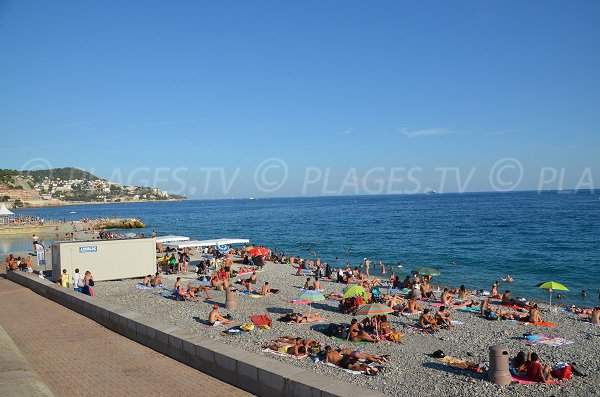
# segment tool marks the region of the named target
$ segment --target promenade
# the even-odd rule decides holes
[[[250,396],[250,394],[200,372],[111,331],[93,321],[4,278],[3,269],[0,278],[0,324],[30,365],[29,369],[37,374],[55,396],[122,396],[133,395],[156,396],[174,395],[183,396],[201,395],[208,396]],[[9,395],[2,391],[10,390],[10,383],[0,377],[0,395]],[[0,357],[0,365],[9,358]]]

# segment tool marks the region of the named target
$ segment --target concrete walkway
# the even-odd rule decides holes
[[[29,378],[41,388],[45,383],[55,396],[122,396],[126,395],[161,396],[169,395],[186,396],[250,396],[250,394],[209,376],[106,329],[97,323],[8,280],[1,273],[0,278],[0,324],[23,356],[22,363],[29,363],[30,368],[26,368]],[[3,391],[22,386],[19,379],[3,376],[4,351],[0,351],[0,395],[7,395]],[[18,357],[18,352],[10,356]],[[18,395],[33,395],[27,393]]]

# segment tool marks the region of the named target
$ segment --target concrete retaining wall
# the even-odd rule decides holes
[[[252,353],[211,339],[198,334],[193,334],[175,326],[167,325],[142,315],[62,287],[34,275],[15,271],[6,273],[8,279],[24,286],[41,295],[95,321],[107,328],[154,350],[230,384],[260,396],[303,397],[326,397],[359,395],[363,397],[383,396],[380,393],[351,384],[323,376],[311,371]]]

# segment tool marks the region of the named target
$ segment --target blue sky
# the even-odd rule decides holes
[[[195,1],[16,1],[0,0],[0,123],[2,168],[79,167],[119,182],[147,183],[196,197],[284,196],[305,194],[402,193],[432,189],[449,192],[493,190],[500,185],[491,181],[506,159],[513,162],[498,179],[504,190],[600,186],[600,130],[600,24],[599,1],[460,1],[456,2],[254,1],[207,2]]]

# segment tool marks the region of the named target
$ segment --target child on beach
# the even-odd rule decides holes
[[[65,288],[68,288],[69,286],[69,276],[66,269],[63,269],[60,281],[61,286]]]

